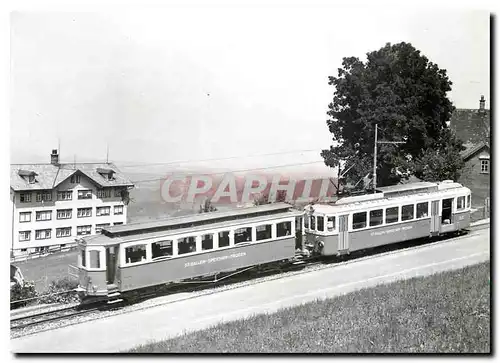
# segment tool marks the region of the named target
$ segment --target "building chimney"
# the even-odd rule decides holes
[[[57,149],[53,149],[51,155],[51,164],[54,165],[58,165],[59,163],[59,156],[58,151]]]
[[[484,95],[481,95],[479,110],[482,111],[486,110],[485,109],[485,102]]]

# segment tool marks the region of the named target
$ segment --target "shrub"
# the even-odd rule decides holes
[[[68,303],[79,302],[79,298],[76,293],[71,291],[75,289],[78,285],[77,281],[69,277],[65,277],[60,279],[51,281],[49,288],[41,295],[50,295],[41,298],[39,302],[47,304],[56,303]]]
[[[10,291],[10,298],[11,302],[21,300],[28,299],[32,299],[32,300],[18,302],[11,304],[11,309],[15,309],[29,305],[37,303],[37,299],[33,299],[38,295],[35,289],[34,283],[30,281],[25,281],[23,285],[17,283],[13,286]]]

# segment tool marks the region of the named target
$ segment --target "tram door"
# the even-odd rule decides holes
[[[340,254],[347,253],[349,249],[349,244],[348,223],[348,219],[349,215],[348,214],[339,216],[339,232],[338,249],[338,253]]]
[[[111,246],[106,248],[106,266],[107,283],[110,284],[114,283],[116,270],[116,266],[118,247],[116,246]]]
[[[440,229],[439,205],[440,202],[441,201],[437,200],[431,202],[431,227],[430,231],[432,235],[437,234],[439,233]]]

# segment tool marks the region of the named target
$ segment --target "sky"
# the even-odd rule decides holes
[[[380,48],[388,42],[410,42],[433,62],[446,69],[453,85],[449,96],[457,108],[477,108],[481,94],[485,96],[487,109],[490,101],[490,37],[489,12],[461,10],[408,11],[407,10],[344,8],[249,8],[180,8],[107,12],[16,12],[11,14],[10,157],[12,163],[50,162],[49,152],[60,145],[61,161],[104,161],[109,147],[109,159],[125,167],[136,164],[237,157],[233,159],[190,164],[208,167],[254,168],[305,162],[310,170],[325,170],[319,155],[320,150],[330,146],[331,138],[326,125],[328,105],[335,89],[328,85],[328,76],[335,76],[344,56],[355,56],[363,59],[366,53]]]

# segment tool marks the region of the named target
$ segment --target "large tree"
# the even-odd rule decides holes
[[[327,125],[333,136],[334,145],[321,153],[326,165],[335,168],[340,167],[340,161],[345,162],[343,183],[356,184],[373,170],[373,162],[375,125],[378,124],[378,141],[404,141],[404,144],[378,144],[377,163],[377,186],[394,184],[413,175],[424,180],[457,179],[463,164],[459,153],[464,149],[462,144],[452,133],[446,123],[451,117],[454,107],[447,96],[452,84],[444,69],[439,69],[437,65],[431,62],[410,44],[405,42],[394,45],[387,44],[379,50],[368,53],[365,63],[355,57],[344,58],[337,77],[329,77],[329,84],[335,87],[333,101],[329,105]]]

